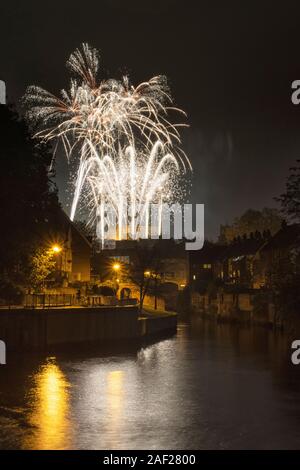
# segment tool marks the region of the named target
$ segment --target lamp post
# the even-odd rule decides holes
[[[59,276],[62,276],[62,247],[58,244],[54,244],[51,248],[51,250],[52,254],[56,256],[60,255],[58,270]]]
[[[112,265],[112,268],[115,274],[115,278],[116,288],[118,291],[119,282],[118,273],[120,272],[121,268],[121,267],[120,263],[117,262]]]
[[[155,272],[147,271],[144,272],[144,277],[148,278],[148,283],[151,279],[154,280],[154,309],[157,310],[157,296],[158,278],[159,274]]]

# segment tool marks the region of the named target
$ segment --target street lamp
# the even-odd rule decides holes
[[[149,283],[151,280],[154,281],[154,307],[156,311],[157,309],[157,293],[158,283],[159,273],[155,272],[156,271],[152,272],[148,270],[146,271],[144,271],[144,277],[148,279],[147,280],[146,282]]]
[[[50,250],[50,253],[56,257],[56,271],[59,278],[62,278],[63,263],[63,259],[62,252],[63,248],[58,244],[53,244]]]
[[[52,246],[51,251],[56,254],[60,253],[62,249],[59,245],[56,244]]]
[[[114,280],[116,289],[117,291],[119,287],[120,279],[118,278],[118,274],[120,271],[121,267],[120,263],[116,262],[112,264],[112,269],[114,273]]]
[[[118,263],[114,263],[113,266],[113,270],[117,272],[118,271],[120,270],[120,264]]]

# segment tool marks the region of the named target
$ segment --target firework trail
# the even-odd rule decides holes
[[[180,137],[178,129],[184,124],[172,124],[168,118],[168,112],[186,113],[172,106],[172,101],[164,77],[158,76],[140,84],[136,87],[131,85],[127,76],[118,81],[113,79],[98,81],[99,57],[98,51],[83,43],[81,48],[70,55],[67,65],[74,76],[71,80],[69,90],[61,90],[61,97],[57,97],[42,88],[35,86],[28,87],[24,100],[27,110],[26,116],[35,130],[36,136],[47,141],[61,141],[69,161],[73,155],[79,156],[79,160],[70,218],[74,219],[79,202],[83,195],[90,213],[90,219],[103,228],[103,208],[106,203],[112,204],[118,219],[119,237],[123,238],[126,206],[130,205],[130,228],[131,236],[135,237],[137,233],[136,218],[140,211],[146,211],[146,220],[149,215],[149,205],[153,202],[171,202],[175,195],[175,176],[187,170],[191,170],[191,164],[180,148]]]

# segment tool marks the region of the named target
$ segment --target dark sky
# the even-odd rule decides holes
[[[17,103],[29,84],[37,84],[56,93],[68,83],[69,76],[64,64],[70,53],[84,41],[101,50],[103,77],[119,77],[125,72],[129,73],[134,84],[157,74],[167,75],[176,104],[187,111],[190,128],[183,133],[183,147],[194,165],[193,202],[205,203],[206,219],[206,236],[215,237],[220,223],[229,222],[248,208],[275,207],[273,197],[282,192],[289,168],[300,154],[300,108],[291,104],[291,81],[300,78],[300,1],[197,1],[193,0],[111,1],[46,1],[0,2],[0,46],[1,50],[0,77],[6,81],[9,100]],[[57,163],[57,178],[62,202],[66,199],[65,194],[67,167],[63,156],[59,156]]]

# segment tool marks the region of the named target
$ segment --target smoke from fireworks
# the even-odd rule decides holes
[[[83,43],[82,50],[77,49],[70,57],[67,64],[75,78],[71,79],[69,90],[61,90],[61,97],[57,97],[42,88],[34,86],[29,87],[24,98],[28,110],[27,117],[37,130],[35,135],[48,141],[62,141],[68,160],[75,154],[79,160],[70,217],[74,219],[80,199],[84,199],[92,223],[96,221],[103,239],[104,221],[104,206],[110,204],[114,209],[118,223],[118,237],[123,238],[123,225],[127,223],[127,208],[130,207],[130,215],[131,237],[136,238],[138,229],[137,218],[142,215],[149,220],[149,207],[151,203],[161,204],[174,202],[178,193],[178,178],[181,173],[192,168],[190,162],[180,148],[180,136],[177,128],[183,124],[173,124],[169,121],[168,114],[173,111],[185,115],[183,111],[173,107],[171,98],[164,77],[158,76],[140,84],[136,87],[132,86],[126,76],[119,81],[113,79],[98,81],[99,61],[98,51]]]

